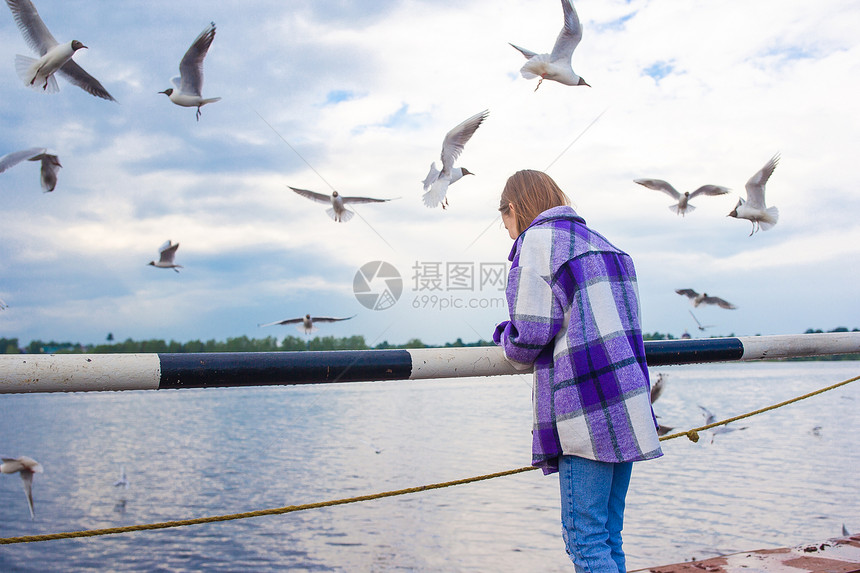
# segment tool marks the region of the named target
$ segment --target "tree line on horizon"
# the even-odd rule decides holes
[[[494,342],[482,340],[467,343],[460,339],[440,345],[426,344],[416,337],[402,344],[393,344],[385,341],[373,346],[368,345],[362,335],[338,338],[331,336],[308,339],[289,335],[279,342],[277,337],[270,336],[260,339],[244,336],[229,338],[225,341],[216,340],[179,342],[174,340],[153,339],[136,341],[130,338],[122,342],[112,343],[113,336],[108,334],[108,344],[86,345],[80,343],[33,340],[26,346],[20,346],[18,338],[0,338],[0,354],[49,354],[66,353],[93,354],[116,353],[189,353],[310,351],[391,349],[469,347],[493,346]],[[838,327],[830,331],[808,328],[804,334],[850,332],[859,332],[859,328]],[[644,340],[675,340],[674,335],[656,332],[643,334]],[[833,359],[860,359],[860,355],[852,354],[833,357]]]

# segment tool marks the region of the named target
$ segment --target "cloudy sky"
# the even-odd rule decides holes
[[[60,78],[60,94],[40,94],[25,87],[14,72],[14,54],[32,55],[7,8],[0,20],[0,154],[41,145],[57,152],[63,165],[55,193],[41,193],[36,164],[26,162],[0,174],[0,298],[10,307],[0,312],[0,337],[102,342],[109,331],[117,338],[209,339],[298,335],[293,326],[258,328],[258,324],[307,314],[356,318],[320,328],[317,335],[363,335],[368,343],[487,339],[506,312],[495,274],[512,245],[497,216],[498,197],[508,175],[521,168],[545,169],[564,188],[587,223],[633,256],[639,274],[645,331],[698,334],[689,303],[673,289],[691,288],[730,300],[738,310],[699,307],[694,312],[711,334],[789,334],[812,328],[860,327],[860,249],[857,93],[860,86],[860,4],[852,0],[729,0],[706,2],[581,0],[575,3],[585,31],[572,65],[593,87],[569,87],[547,81],[538,89],[518,74],[524,59],[508,42],[539,52],[549,52],[563,21],[557,0],[222,1],[211,2],[35,0],[42,18],[59,42],[77,38],[90,47],[74,56],[120,103],[95,98]],[[448,211],[423,206],[421,183],[448,129],[485,108],[491,112],[457,162],[476,174],[451,186]],[[163,95],[186,49],[211,20],[218,30],[205,64],[204,96],[222,96],[195,121],[195,109],[176,107]],[[749,222],[727,218],[749,178],[777,152],[783,156],[767,187],[767,201],[781,210],[778,225],[749,237]],[[353,294],[356,272],[370,261],[386,261],[400,273],[404,285],[397,303],[383,311],[365,308]],[[696,211],[682,218],[669,211],[670,197],[632,183],[643,177],[666,179],[683,192],[707,183],[729,186],[731,195],[694,199]],[[387,204],[358,205],[353,220],[337,225],[319,205],[291,192],[287,185],[323,192],[396,199]],[[167,238],[179,243],[180,274],[147,266]],[[368,287],[381,292],[385,283],[375,278]]]

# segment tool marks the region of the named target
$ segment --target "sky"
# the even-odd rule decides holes
[[[428,344],[486,339],[507,315],[502,278],[512,242],[498,219],[499,194],[511,173],[524,168],[544,170],[557,181],[589,225],[632,256],[638,273],[644,331],[682,335],[763,335],[860,327],[860,221],[859,167],[860,4],[852,0],[730,0],[687,3],[668,0],[578,0],[583,37],[571,65],[592,87],[525,80],[518,72],[525,60],[510,44],[549,53],[563,22],[558,0],[233,1],[205,2],[128,1],[116,6],[89,0],[36,0],[40,16],[59,42],[77,39],[89,47],[74,56],[119,102],[97,99],[59,77],[60,93],[43,95],[25,87],[14,71],[14,54],[32,55],[8,8],[0,18],[0,154],[42,145],[56,153],[63,165],[55,192],[41,193],[37,164],[24,162],[0,175],[0,300],[0,337],[102,343],[111,332],[115,339],[224,340],[230,337],[303,336],[294,326],[257,325],[304,315],[354,318],[320,326],[314,336],[363,336],[369,345],[419,338]],[[447,211],[422,205],[422,182],[448,130],[486,108],[490,113],[456,163],[474,172],[449,188]],[[202,109],[202,118],[157,93],[169,87],[184,51],[211,20],[218,29],[205,63],[204,96],[223,99]],[[750,222],[728,218],[749,179],[778,151],[782,158],[767,186],[766,202],[780,209],[778,225],[750,236]],[[663,178],[683,192],[707,183],[730,187],[730,195],[694,198],[695,211],[682,218],[669,210],[671,198],[633,183],[636,178]],[[393,200],[354,207],[357,215],[347,223],[332,222],[323,206],[296,195],[289,187]],[[380,267],[401,276],[400,296],[374,311],[355,296],[356,274],[364,268],[365,288],[376,294],[397,281],[373,274]],[[176,257],[181,273],[147,266],[166,239],[181,243]],[[681,287],[722,297],[738,308],[699,307],[673,292]],[[709,329],[700,333],[690,311]]]

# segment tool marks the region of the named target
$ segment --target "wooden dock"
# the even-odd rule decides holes
[[[860,534],[847,537],[830,539],[819,543],[801,545],[791,548],[767,549],[743,552],[702,560],[636,570],[641,572],[660,573],[850,573],[860,572]]]

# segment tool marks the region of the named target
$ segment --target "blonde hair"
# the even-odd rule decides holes
[[[501,195],[499,211],[506,214],[511,203],[514,207],[518,233],[522,233],[534,220],[541,213],[551,208],[561,206],[570,205],[570,200],[550,176],[542,172],[534,170],[521,170],[509,177]]]

